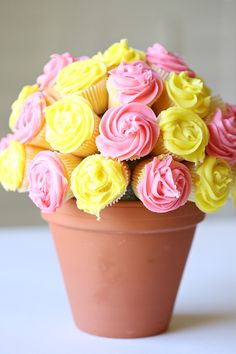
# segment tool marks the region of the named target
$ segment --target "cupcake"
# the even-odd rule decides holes
[[[232,176],[233,180],[232,187],[232,197],[234,206],[236,207],[236,164],[235,164],[232,170]]]
[[[107,206],[119,200],[125,194],[129,181],[129,170],[127,164],[110,158],[106,158],[101,155],[97,154],[86,157],[74,170],[71,177],[71,189],[77,201],[77,207],[82,210],[90,214],[96,215],[99,219],[101,210]]]
[[[43,70],[43,74],[39,75],[37,79],[37,83],[39,86],[40,90],[44,90],[48,87],[52,87],[55,84],[57,76],[59,73],[63,68],[77,60],[77,59],[72,56],[71,54],[66,52],[67,53],[59,54],[53,54],[49,57],[51,58],[49,62],[44,66]]]
[[[56,80],[55,89],[59,94],[64,95],[71,93],[77,93],[82,96],[90,102],[96,114],[100,114],[104,113],[107,108],[108,104],[108,96],[106,88],[107,70],[106,66],[98,60],[88,59],[75,62],[65,67],[58,75]]]
[[[153,212],[160,213],[165,213],[176,209],[185,204],[188,200],[191,189],[191,176],[187,167],[182,163],[173,160],[171,156],[160,158],[158,156],[140,162],[135,169],[132,178],[132,186],[136,195],[143,203],[146,208]]]
[[[213,156],[207,156],[203,162],[200,166],[190,165],[188,166],[192,177],[193,185],[193,196],[196,204],[198,208],[202,211],[206,213],[213,213],[218,211],[226,202],[229,195],[232,181],[232,175],[230,166],[227,161],[217,158]]]
[[[221,109],[217,109],[215,113],[211,118],[208,124],[208,128],[210,135],[209,142],[206,150],[209,155],[224,159],[228,161],[232,166],[236,161],[236,109],[234,113],[233,107],[227,104],[227,110],[225,114],[223,113]]]
[[[194,77],[195,73],[191,70],[181,57],[174,53],[169,51],[162,46],[161,44],[157,43],[147,49],[146,58],[148,64],[155,70],[161,73],[162,77],[168,77],[168,74],[171,72],[178,74],[182,72],[187,72],[190,77]]]
[[[127,63],[138,60],[145,60],[145,53],[139,50],[135,49],[132,48],[128,46],[128,41],[125,39],[123,39],[119,42],[117,42],[112,45],[103,53],[100,52],[93,56],[93,59],[98,60],[105,64],[106,65],[108,70],[110,70],[116,67],[123,61]]]
[[[107,81],[107,88],[109,96],[109,102],[108,106],[113,107],[134,102],[140,103],[151,106],[158,98],[161,94],[163,89],[163,82],[158,73],[150,69],[150,67],[142,61],[134,61],[130,63],[121,62],[121,64],[115,69],[114,69],[109,72],[109,77]]]
[[[172,106],[176,106],[184,108],[190,110],[195,113],[199,115],[201,118],[205,118],[208,114],[210,109],[211,99],[211,91],[200,78],[196,77],[193,78],[189,76],[187,72],[181,72],[180,74],[176,74],[172,71],[169,78],[165,83],[165,93],[164,102],[162,96],[156,101],[152,107],[156,114],[160,113],[161,110],[168,108]],[[169,100],[166,99],[168,94]],[[166,104],[166,107],[164,107],[164,103]]]
[[[43,212],[50,213],[55,212],[57,208],[60,208],[64,202],[73,197],[73,195],[70,189],[70,180],[72,172],[78,165],[82,159],[72,155],[64,155],[56,152],[48,151],[40,151],[29,164],[27,170],[27,177],[29,185],[28,189],[29,191],[29,196],[36,206],[40,208]]]
[[[27,97],[36,92],[39,90],[38,85],[34,84],[36,85],[27,85],[23,87],[18,96],[17,100],[13,103],[11,108],[12,110],[9,120],[9,126],[12,131],[20,115],[22,107],[22,105],[27,98]]]
[[[178,160],[184,160],[193,162],[196,164],[203,161],[205,156],[205,149],[208,143],[209,135],[206,123],[196,114],[186,109],[179,107],[171,107],[160,114],[159,118],[160,136],[153,150],[152,154],[157,155],[164,153],[170,153]]]
[[[0,154],[0,182],[6,191],[14,191],[18,190],[19,192],[23,192],[27,191],[28,183],[26,176],[26,169],[29,163],[40,150],[40,149],[30,146],[22,144],[16,141],[10,141],[8,147],[3,150]]]
[[[14,136],[16,140],[22,143],[25,143],[42,148],[49,149],[51,148],[47,141],[45,139],[45,120],[44,109],[46,108],[47,104],[45,97],[42,92],[36,92],[27,97],[22,106],[20,114],[13,128]]]
[[[98,130],[100,119],[94,112],[90,103],[82,97],[75,94],[70,94],[50,106],[46,107],[44,111],[47,124],[46,127],[46,139],[52,147],[53,149],[65,154],[71,153],[78,156],[85,157],[98,151],[95,143],[95,137],[99,134]]]
[[[151,108],[140,103],[130,103],[125,105],[109,109],[102,118],[99,128],[100,135],[96,138],[96,142],[98,149],[104,156],[109,157],[116,158],[120,160],[136,159],[145,156],[151,152],[158,139],[159,133],[159,129],[157,125],[157,119]]]

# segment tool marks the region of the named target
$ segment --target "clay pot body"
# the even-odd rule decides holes
[[[121,201],[113,206],[105,209],[101,214],[101,220],[97,221],[95,217],[77,209],[74,199],[67,203],[54,214],[42,214],[43,218],[48,221],[56,247],[64,279],[74,318],[77,325],[83,331],[100,336],[119,338],[131,338],[148,336],[158,334],[167,330],[171,317],[175,300],[182,275],[197,224],[204,218],[204,214],[197,209],[194,203],[189,202],[184,206],[175,211],[164,214],[158,214],[150,212],[138,201]]]

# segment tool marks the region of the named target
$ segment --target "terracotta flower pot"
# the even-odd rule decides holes
[[[156,214],[149,211],[139,201],[122,201],[104,210],[100,222],[95,217],[78,210],[73,199],[67,203],[54,214],[42,214],[43,218],[49,222],[56,247],[75,322],[81,330],[100,336],[129,338],[149,336],[164,332],[168,328],[176,296],[197,223],[204,219],[204,214],[198,210],[194,204],[190,202],[176,211],[165,214]]]

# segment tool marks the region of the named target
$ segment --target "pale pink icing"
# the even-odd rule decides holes
[[[206,150],[208,154],[217,157],[227,160],[230,164],[234,164],[236,161],[236,106],[226,105],[227,109],[224,115],[221,110],[217,109],[208,126],[209,134],[210,132],[210,137],[208,145]]]
[[[10,141],[14,140],[15,139],[14,134],[10,134],[12,133],[8,134],[0,140],[0,152],[7,148],[9,145]]]
[[[134,157],[140,157],[145,156],[150,153],[156,143],[159,136],[159,128],[157,125],[157,119],[151,108],[140,103],[129,103],[129,104],[110,109],[106,112],[101,120],[99,128],[100,135],[96,138],[96,143],[99,150],[104,156],[109,157],[117,158],[120,160],[125,160]]]
[[[185,71],[187,71],[190,77],[194,77],[195,73],[191,70],[181,57],[176,54],[172,52],[170,52],[166,49],[160,44],[159,43],[155,43],[151,48],[150,46],[147,50],[146,57],[147,62],[151,65],[154,65],[166,72],[172,72],[179,73]]]
[[[140,60],[129,63],[122,62],[117,68],[110,71],[110,75],[108,79],[107,88],[109,93],[109,87],[111,84],[111,90],[114,88],[117,93],[116,93],[118,101],[122,104],[126,104],[132,102],[138,102],[144,104],[149,104],[153,101],[160,96],[163,90],[163,82],[159,74],[153,70],[146,64]]]
[[[44,123],[45,119],[43,111],[46,106],[46,102],[44,96],[41,92],[36,92],[27,97],[23,104],[21,108],[21,112],[13,129],[14,133],[16,139],[22,143],[27,143],[37,135],[41,129]]]
[[[70,53],[66,52],[67,53],[59,54],[53,54],[49,57],[51,58],[49,62],[44,66],[43,73],[42,75],[38,76],[37,80],[37,84],[38,84],[41,90],[43,90],[47,87],[51,87],[55,84],[58,73],[67,65],[72,63],[77,60],[77,59],[73,57]]]
[[[29,196],[36,206],[38,207],[43,211],[49,213],[55,212],[57,208],[60,208],[63,203],[65,195],[69,188],[67,179],[65,176],[65,172],[64,167],[60,160],[57,157],[54,152],[48,151],[40,151],[36,156],[29,164],[27,170],[27,176],[29,184]]]
[[[159,213],[164,213],[178,208],[187,202],[191,189],[191,177],[188,168],[182,163],[174,161],[170,155],[164,160],[161,161],[156,157],[149,163],[145,165],[145,171],[141,182],[137,185],[137,189],[139,197],[147,209]]]

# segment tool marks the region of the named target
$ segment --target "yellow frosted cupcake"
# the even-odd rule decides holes
[[[159,120],[159,125],[161,132],[160,136],[152,152],[155,156],[164,153],[170,153],[178,160],[184,160],[196,163],[203,161],[205,156],[205,149],[208,143],[209,137],[208,129],[204,121],[196,114],[186,109],[179,107],[172,107],[160,113]]]
[[[17,100],[13,103],[11,108],[12,110],[9,120],[9,126],[12,131],[14,127],[19,116],[20,116],[21,110],[22,105],[27,98],[29,96],[33,93],[37,92],[39,89],[37,84],[33,85],[27,85],[23,87],[18,96]]]
[[[35,156],[40,150],[40,149],[30,146],[22,144],[16,141],[10,141],[9,146],[0,153],[0,182],[6,191],[14,191],[18,190],[19,192],[23,192],[27,191],[28,183],[26,176],[26,169],[29,163]]]
[[[229,195],[232,181],[232,175],[230,165],[225,160],[221,159],[211,156],[207,156],[201,165],[197,167],[193,165],[188,165],[192,177],[193,189],[193,198],[198,208],[204,212],[209,213],[213,213],[218,211],[226,202]]]
[[[94,110],[97,114],[101,114],[105,112],[107,108],[108,104],[108,94],[106,88],[107,70],[106,66],[101,62],[96,60],[90,59],[75,62],[66,66],[58,75],[56,80],[55,89],[59,94],[64,95],[71,93],[77,93],[82,96],[90,102]]]
[[[53,148],[53,149],[65,154],[71,153],[82,157],[90,155],[98,151],[96,145],[95,140],[99,133],[99,128],[100,118],[94,113],[91,105],[87,100],[80,96],[75,94],[71,94],[66,96],[52,105],[45,108],[46,130],[46,139]]]
[[[199,77],[190,77],[187,72],[182,72],[178,74],[171,72],[169,79],[165,83],[165,89],[162,97],[157,100],[152,107],[155,112],[158,113],[160,112],[160,108],[165,109],[172,106],[176,106],[184,108],[189,110],[197,114],[202,118],[206,117],[209,113],[211,102],[211,91]],[[166,93],[168,96],[169,100],[166,99]]]
[[[128,41],[125,39],[123,39],[119,42],[117,42],[112,45],[103,53],[100,52],[93,56],[93,59],[98,60],[102,62],[107,66],[108,70],[112,69],[116,67],[123,61],[127,63],[137,60],[145,60],[145,53],[139,50],[135,49],[132,48],[128,46]]]
[[[98,219],[102,209],[121,198],[126,191],[129,181],[129,170],[127,164],[110,158],[106,158],[101,155],[97,154],[95,155],[89,156],[82,161],[74,170],[71,177],[71,188],[77,201],[77,207],[85,212],[96,215]]]

